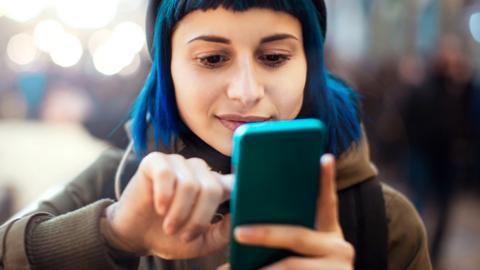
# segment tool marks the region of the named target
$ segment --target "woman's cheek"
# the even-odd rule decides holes
[[[303,102],[303,91],[294,96],[288,95],[279,96],[278,98],[277,107],[279,111],[280,119],[284,120],[288,120],[296,118],[300,112]]]
[[[271,87],[272,91],[271,96],[279,113],[279,118],[286,120],[296,118],[301,110],[303,103],[304,95],[304,91],[306,83],[306,70],[301,63],[296,63],[277,76],[275,85]]]

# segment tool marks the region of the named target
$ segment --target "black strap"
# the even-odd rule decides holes
[[[366,181],[340,192],[339,195],[339,209],[340,221],[343,232],[347,241],[351,243],[355,248],[356,253],[355,266],[355,270],[383,270],[387,269],[388,255],[388,230],[383,193],[379,182],[376,178],[372,178]]]

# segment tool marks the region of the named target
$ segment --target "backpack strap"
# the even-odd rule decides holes
[[[356,252],[355,265],[355,270],[383,270],[387,269],[388,253],[388,230],[383,193],[380,182],[374,177],[359,184],[339,192],[339,209],[340,223],[346,240],[354,246]]]

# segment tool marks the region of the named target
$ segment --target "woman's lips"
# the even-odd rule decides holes
[[[220,115],[222,116],[218,116],[218,118],[222,125],[231,130],[232,131],[234,131],[239,127],[244,124],[248,123],[269,121],[271,119],[270,117],[252,116],[230,115]]]
[[[223,126],[224,126],[228,129],[232,131],[234,131],[243,124],[247,123],[245,122],[232,121],[221,119],[221,118],[219,119]]]

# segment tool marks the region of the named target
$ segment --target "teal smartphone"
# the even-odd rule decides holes
[[[326,127],[321,121],[314,119],[301,119],[303,120],[276,121],[241,125],[234,133],[233,142],[232,167],[235,179],[230,205],[231,215],[232,220],[229,262],[233,270],[254,270],[295,254],[285,250],[239,244],[233,237],[233,231],[238,225],[255,224],[291,224],[314,228],[316,209],[316,203],[319,190],[320,159],[325,150],[326,142]]]

